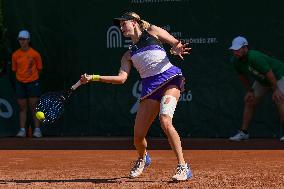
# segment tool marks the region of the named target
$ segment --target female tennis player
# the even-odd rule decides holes
[[[134,128],[134,144],[138,153],[138,158],[134,166],[130,172],[130,177],[135,178],[142,174],[144,168],[150,165],[151,161],[150,157],[146,150],[147,144],[146,135],[152,123],[159,113],[160,124],[168,139],[169,143],[177,158],[178,163],[176,172],[172,178],[175,181],[183,181],[193,177],[189,166],[185,161],[183,155],[180,138],[172,123],[172,119],[174,114],[177,103],[184,86],[184,78],[180,69],[176,66],[172,65],[168,58],[165,50],[161,43],[167,43],[172,46],[171,53],[178,56],[183,59],[183,55],[188,54],[191,48],[186,47],[187,44],[183,44],[171,35],[165,30],[157,26],[149,24],[147,21],[141,20],[139,15],[133,12],[127,12],[118,18],[114,18],[114,24],[119,27],[125,37],[130,37],[133,43],[122,57],[120,70],[117,76],[111,76],[91,75],[85,74],[80,77],[83,84],[93,81],[116,84],[123,84],[129,75],[132,64],[137,69],[142,79],[142,90],[139,108],[136,116]]]

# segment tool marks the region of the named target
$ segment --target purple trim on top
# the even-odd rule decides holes
[[[132,56],[138,53],[149,50],[161,50],[165,52],[165,49],[158,45],[151,45],[144,47],[137,50],[131,51],[131,56]]]

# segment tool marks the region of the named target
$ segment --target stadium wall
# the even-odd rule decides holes
[[[16,38],[19,30],[26,29],[31,32],[32,46],[42,54],[44,69],[40,79],[43,92],[61,90],[70,86],[77,81],[82,73],[92,73],[104,75],[117,74],[120,64],[120,58],[127,49],[130,43],[129,39],[125,39],[117,27],[113,26],[112,19],[124,12],[129,10],[137,12],[145,20],[162,27],[177,38],[190,43],[193,52],[182,61],[175,57],[170,56],[171,61],[182,69],[186,79],[186,89],[181,98],[174,117],[174,124],[182,137],[227,137],[234,133],[240,127],[242,115],[244,90],[233,69],[229,62],[230,56],[228,49],[233,38],[239,35],[246,36],[252,48],[264,51],[280,59],[284,60],[282,45],[284,41],[283,1],[279,0],[271,1],[266,0],[252,1],[241,0],[237,2],[222,0],[215,1],[209,0],[126,0],[122,1],[108,0],[82,1],[68,0],[50,0],[46,1],[30,0],[26,1],[10,0],[4,0],[4,13],[10,44],[10,53],[18,47]],[[140,82],[138,73],[133,68],[126,83],[122,86],[97,83],[81,87],[74,95],[67,105],[64,115],[57,125],[43,128],[45,135],[76,136],[132,136],[135,115],[141,90]],[[257,111],[250,131],[253,137],[277,137],[281,134],[280,124],[276,109],[271,100],[271,96],[267,96]],[[7,99],[13,108],[13,116],[6,118],[0,115],[1,135],[6,136],[14,132],[18,121],[13,88],[13,78],[8,71],[6,76],[0,76],[0,82],[5,83],[8,89],[1,87],[0,99]],[[164,136],[159,126],[160,121],[156,120],[150,130],[149,136]],[[169,46],[165,45],[165,49],[169,50]]]

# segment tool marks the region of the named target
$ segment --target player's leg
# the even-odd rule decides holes
[[[151,99],[145,99],[140,103],[136,116],[134,128],[134,143],[140,158],[144,157],[146,148],[147,147],[147,143],[145,138],[150,127],[152,123],[157,115],[159,111],[159,102],[156,101]]]
[[[164,94],[164,95],[161,101],[160,110],[160,115],[159,115],[161,126],[168,139],[169,143],[170,144],[178,159],[178,163],[182,164],[186,164],[185,163],[182,152],[181,143],[180,138],[177,132],[172,123],[172,119],[178,100],[180,96],[180,90],[178,89],[174,86],[169,86],[169,87]]]
[[[161,126],[167,137],[170,145],[175,154],[177,158],[178,164],[176,172],[172,179],[176,181],[181,181],[186,180],[192,177],[192,174],[188,164],[185,162],[182,150],[181,141],[179,135],[173,125],[172,120],[177,103],[180,96],[180,89],[178,89],[175,85],[171,85],[169,86],[168,86],[161,101],[160,108],[160,115],[159,115]]]
[[[145,99],[140,102],[140,103],[136,116],[134,128],[134,144],[136,149],[138,153],[138,159],[135,164],[130,173],[130,177],[133,178],[137,177],[142,174],[144,168],[150,164],[150,158],[146,151],[147,145],[146,136],[149,129],[152,123],[157,115],[159,111],[159,102],[151,99]]]
[[[269,88],[262,86],[259,82],[255,81],[252,87],[254,92],[254,99],[255,100],[251,101],[244,99],[244,108],[243,112],[242,123],[240,131],[235,135],[229,138],[230,140],[234,141],[238,141],[245,140],[249,139],[248,129],[251,123],[255,110],[261,99],[269,90]]]

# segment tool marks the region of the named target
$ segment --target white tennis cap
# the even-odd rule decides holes
[[[30,34],[27,30],[23,30],[19,32],[18,37],[19,38],[30,39]]]
[[[232,42],[232,46],[228,49],[234,50],[238,50],[244,46],[248,45],[248,41],[246,40],[247,39],[241,36],[237,36],[239,37],[234,38]]]

